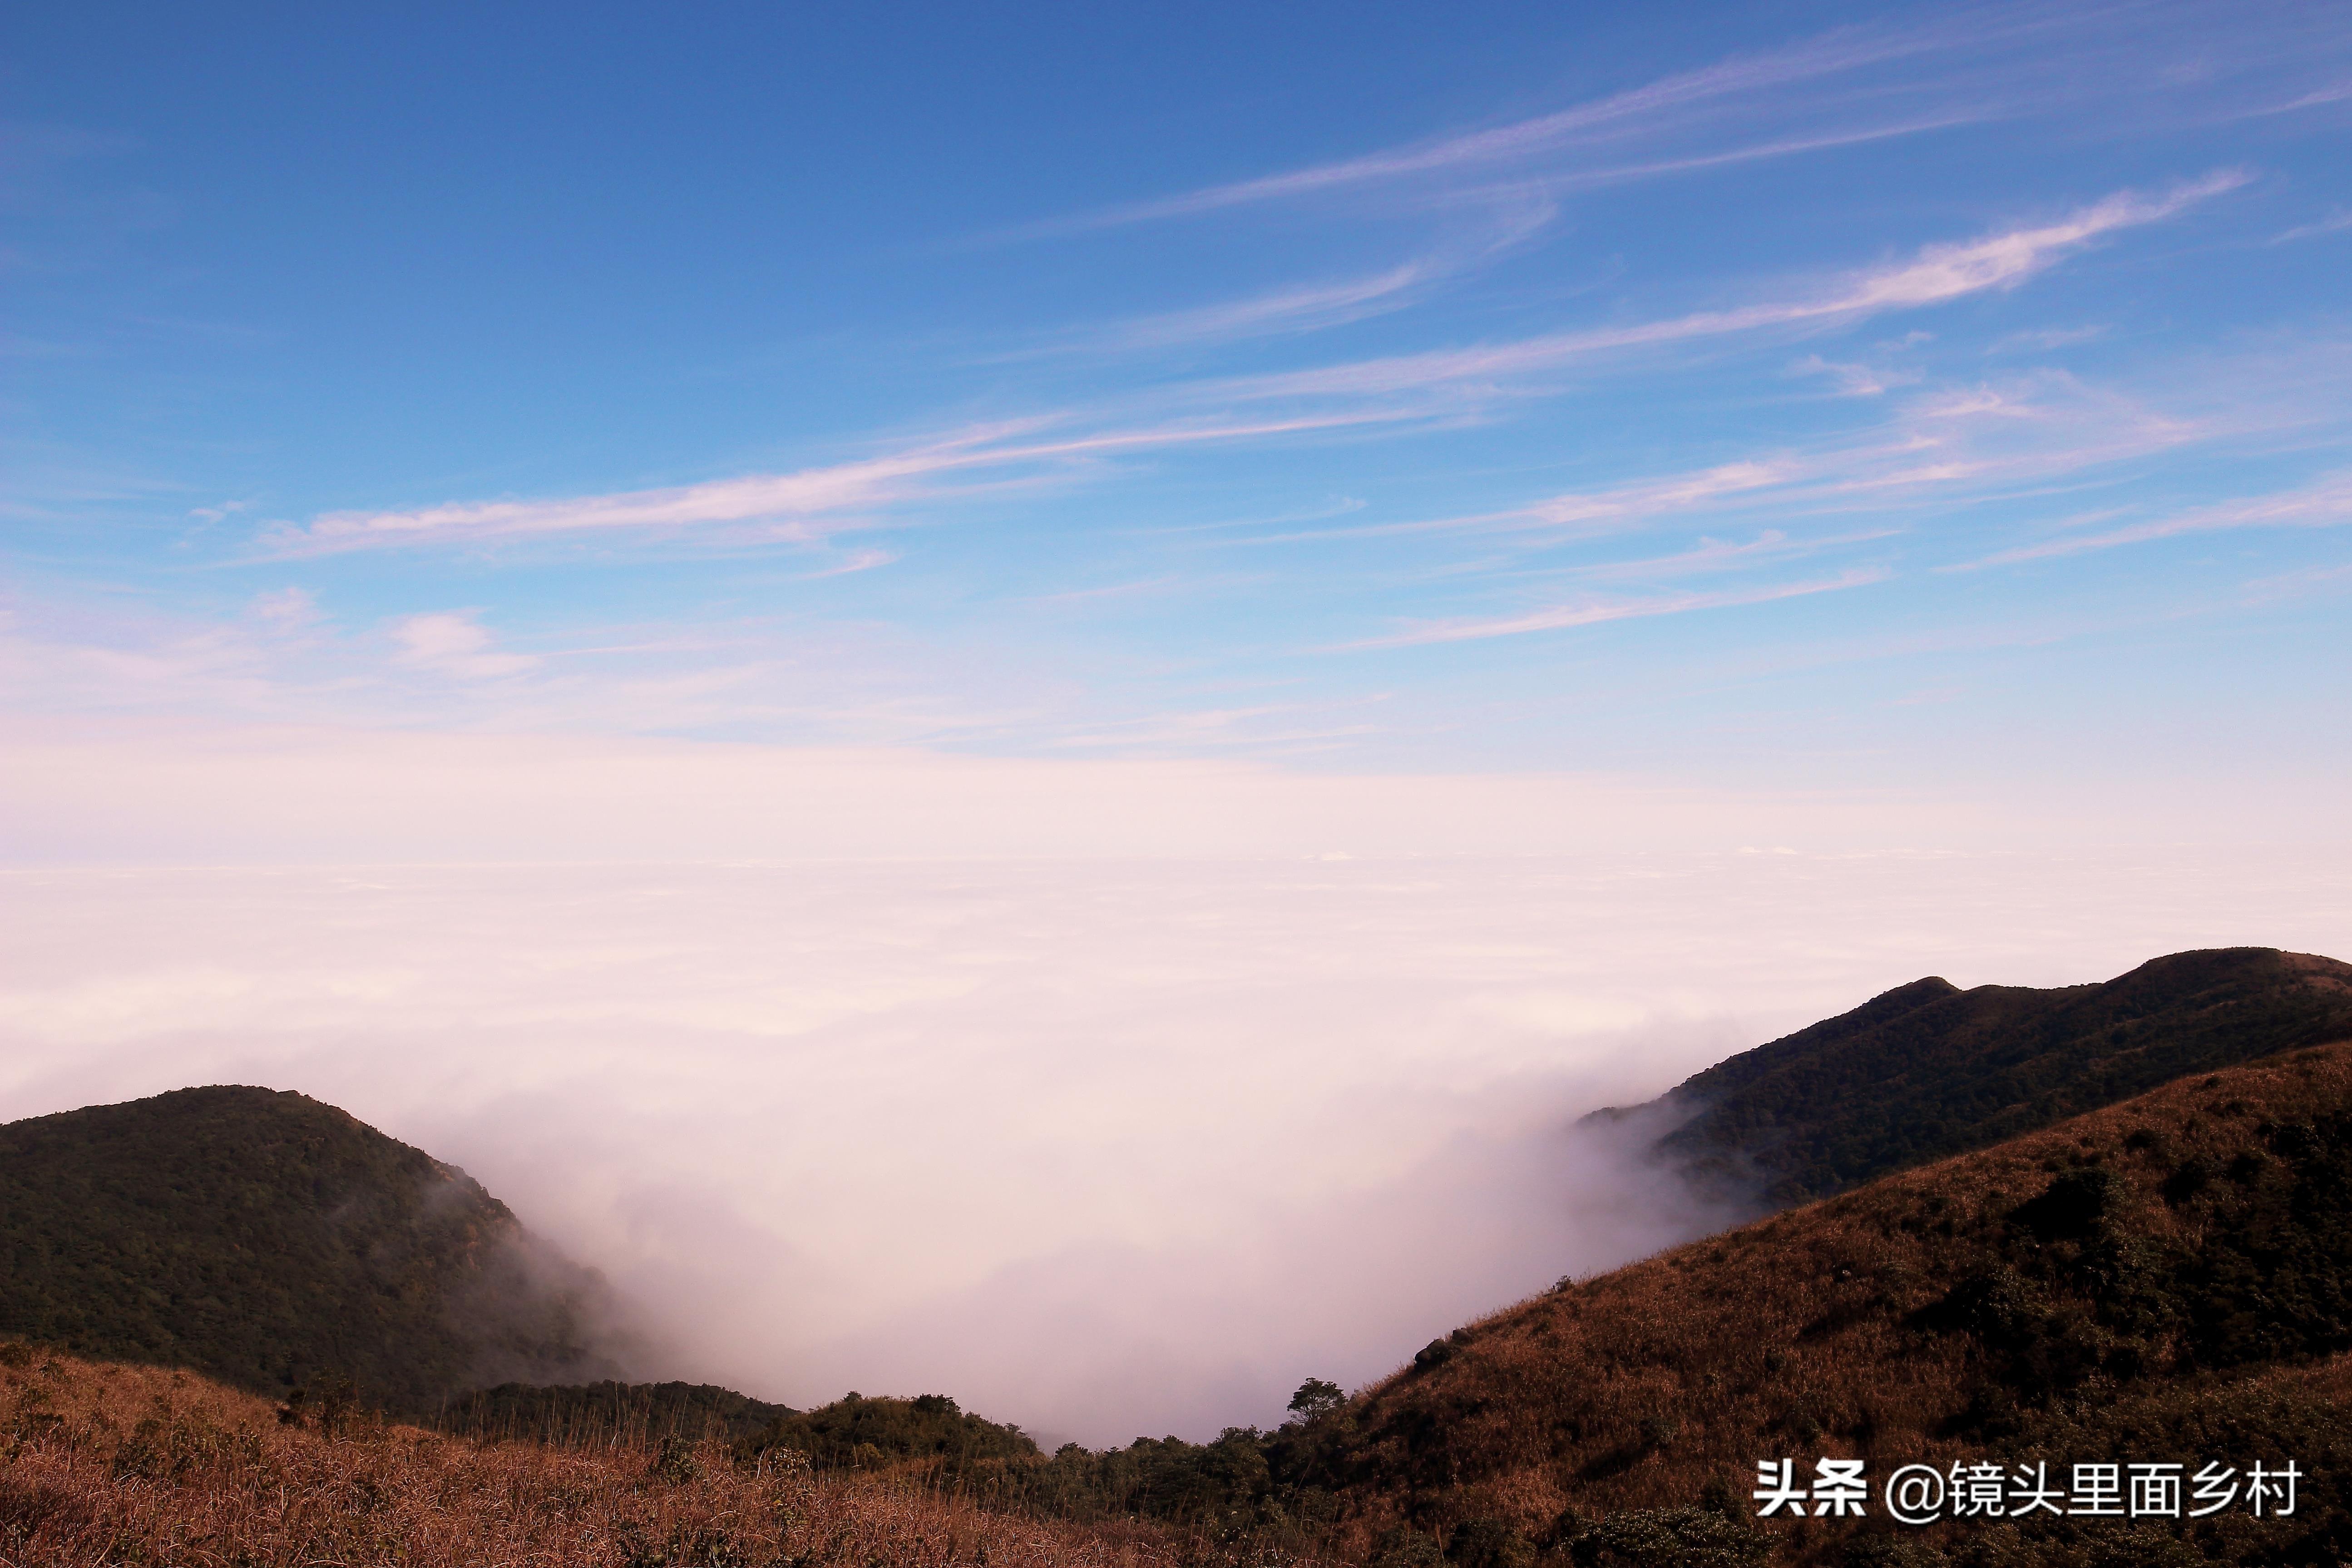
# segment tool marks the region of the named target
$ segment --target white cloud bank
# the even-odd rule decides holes
[[[1449,861],[1188,861],[34,870],[0,873],[0,1118],[223,1080],[302,1089],[467,1168],[541,1229],[654,1308],[677,1344],[666,1370],[805,1404],[845,1392],[948,1392],[992,1415],[1095,1443],[1272,1419],[1304,1376],[1361,1383],[1457,1323],[1554,1280],[1647,1250],[1696,1223],[1608,1149],[1567,1135],[1584,1110],[1653,1094],[1705,1063],[1920,974],[2039,984],[2106,977],[2159,951],[2238,941],[2352,952],[2344,854],[2079,856],[1631,855]]]
[[[1866,795],[1738,799],[1579,778],[1314,778],[1233,764],[1053,763],[620,741],[20,721],[1,786],[0,1118],[223,1080],[302,1089],[470,1169],[543,1231],[652,1306],[676,1342],[663,1370],[805,1404],[845,1391],[948,1392],[998,1417],[1095,1443],[1272,1419],[1302,1377],[1369,1380],[1449,1326],[1572,1272],[1607,1267],[1701,1224],[1609,1149],[1567,1136],[1581,1111],[1654,1094],[1706,1062],[1923,973],[2035,984],[2100,979],[2165,950],[2245,942],[2352,953],[2352,861],[2341,847],[2092,851],[2074,819],[1987,821],[1948,803]],[[1902,849],[1936,841],[2004,844],[2000,853]]]

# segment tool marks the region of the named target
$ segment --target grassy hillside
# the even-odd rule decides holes
[[[90,1363],[0,1343],[0,1562],[26,1568],[112,1568],[119,1564],[404,1564],[410,1568],[473,1568],[490,1563],[559,1563],[587,1568],[744,1568],[756,1564],[890,1564],[916,1568],[1163,1568],[1234,1563],[1234,1555],[1196,1539],[1129,1527],[1083,1529],[987,1513],[960,1500],[856,1476],[817,1476],[789,1461],[739,1466],[717,1445],[558,1448],[526,1443],[479,1443],[363,1419],[283,1424],[268,1402],[183,1372]]]
[[[507,1208],[463,1173],[314,1100],[261,1089],[218,1086],[0,1125],[0,1331],[98,1356],[189,1366],[246,1388],[272,1394],[350,1381],[364,1400],[417,1412],[467,1386],[517,1377],[572,1382],[609,1370],[590,1337],[602,1290],[595,1278],[530,1240]]]
[[[2003,1144],[1907,1173],[1526,1302],[1465,1330],[1321,1424],[1353,1551],[1408,1563],[1443,1542],[1466,1568],[1502,1568],[1550,1548],[1580,1563],[2131,1563],[2337,1562],[2352,1552],[2352,1043],[2336,1044],[2199,1077]],[[2293,1459],[2308,1473],[2297,1518],[2257,1523],[2242,1510],[2195,1525],[2146,1521],[1954,1524],[1884,1538],[1843,1521],[1753,1521],[1748,1498],[1759,1458],[1863,1457],[1879,1477],[1903,1463]]]
[[[2191,1074],[2208,1072],[2288,1048],[2352,1036],[2352,964],[2264,948],[2190,952],[2155,960],[2107,984],[2044,990],[1986,985],[1963,992],[1937,977],[1914,982],[1846,1014],[1738,1056],[1687,1080],[1667,1098],[1700,1110],[1660,1144],[1661,1152],[1697,1175],[1742,1186],[1757,1182],[1774,1206],[1827,1194],[1912,1164],[1983,1147]]]
[[[605,1446],[616,1441],[657,1444],[664,1439],[732,1442],[744,1439],[797,1414],[791,1407],[760,1401],[724,1387],[680,1383],[629,1384],[607,1380],[586,1384],[544,1386],[509,1383],[467,1394],[436,1411],[430,1424],[441,1431],[488,1439],[530,1441],[562,1447]]]

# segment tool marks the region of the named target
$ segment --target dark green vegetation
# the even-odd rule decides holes
[[[1324,1449],[1341,1428],[1332,1419],[1345,1404],[1342,1393],[1330,1384],[1311,1379],[1292,1401],[1293,1419],[1271,1432],[1233,1427],[1208,1444],[1140,1437],[1126,1447],[1090,1452],[1073,1443],[1046,1457],[1024,1432],[961,1412],[951,1398],[929,1394],[911,1400],[849,1395],[835,1404],[782,1419],[736,1446],[738,1457],[753,1465],[782,1449],[804,1456],[815,1470],[892,1471],[995,1509],[1085,1523],[1135,1518],[1171,1524],[1228,1542],[1256,1536],[1304,1546],[1326,1534],[1339,1514]]]
[[[785,1412],[739,1444],[741,1452],[751,1459],[781,1448],[804,1456],[816,1469],[880,1469],[916,1461],[943,1463],[959,1470],[983,1460],[1035,1457],[1038,1446],[1016,1426],[997,1424],[961,1411],[953,1399],[931,1394],[912,1398],[867,1398],[853,1391],[839,1401],[804,1413]]]
[[[188,1366],[240,1387],[276,1395],[316,1382],[354,1385],[361,1399],[402,1412],[428,1413],[446,1395],[505,1378],[575,1381],[610,1369],[591,1346],[592,1315],[602,1310],[599,1280],[531,1240],[505,1206],[460,1172],[299,1093],[216,1086],[0,1125],[0,1331],[99,1357]]]
[[[1668,1095],[1666,1104],[1698,1107],[1697,1114],[1659,1143],[1661,1152],[1706,1184],[1738,1190],[1757,1184],[1772,1207],[1829,1194],[1892,1172],[2000,1142],[2197,1072],[2208,1072],[2295,1047],[2352,1037],[2352,964],[2266,948],[2183,952],[2153,961],[2110,983],[2046,990],[1988,985],[1962,991],[1933,976],[1891,991],[1855,1010],[1742,1054],[1695,1076]]]
[[[1175,1437],[1139,1438],[1125,1447],[1094,1452],[1069,1444],[1044,1461],[977,1468],[961,1483],[983,1504],[1088,1523],[1129,1516],[1175,1525],[1227,1542],[1254,1538],[1298,1550],[1321,1542],[1340,1518],[1340,1500],[1332,1491],[1324,1449],[1336,1426],[1295,1418],[1268,1432],[1251,1427],[1228,1428],[1211,1443],[1194,1444]]]
[[[760,1401],[724,1387],[680,1383],[629,1384],[607,1380],[586,1384],[543,1386],[509,1383],[467,1394],[439,1410],[432,1424],[446,1431],[465,1436],[574,1447],[618,1443],[657,1444],[663,1439],[739,1441],[795,1414],[790,1407]]]
[[[1022,1429],[964,1412],[948,1396],[869,1397],[854,1392],[831,1404],[800,1413],[707,1385],[600,1384],[583,1387],[502,1386],[453,1404],[436,1425],[466,1435],[576,1446],[722,1437],[739,1464],[757,1470],[788,1453],[820,1473],[859,1472],[897,1477],[1000,1510],[1079,1523],[1139,1520],[1182,1527],[1230,1543],[1255,1537],[1304,1547],[1320,1539],[1339,1518],[1329,1458],[1345,1395],[1330,1384],[1311,1379],[1293,1401],[1294,1418],[1270,1432],[1238,1426],[1202,1445],[1171,1436],[1095,1452],[1069,1443],[1049,1457]]]

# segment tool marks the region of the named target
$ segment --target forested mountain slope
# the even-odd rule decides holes
[[[2047,990],[1987,985],[1963,991],[1932,976],[1886,993],[1860,1007],[1731,1058],[1688,1079],[1664,1100],[1696,1114],[1659,1143],[1660,1153],[1704,1182],[1738,1191],[1756,1190],[1774,1207],[1832,1193],[1898,1169],[1974,1149],[2131,1096],[2189,1073],[2212,1071],[2290,1047],[2352,1037],[2352,965],[2312,955],[2242,947],[2159,957],[2109,983]]]
[[[362,1401],[419,1413],[463,1389],[508,1378],[572,1382],[614,1369],[597,1337],[606,1304],[599,1279],[530,1237],[508,1209],[463,1173],[299,1093],[213,1086],[0,1125],[0,1331],[97,1356],[188,1366],[261,1394],[351,1382]]]

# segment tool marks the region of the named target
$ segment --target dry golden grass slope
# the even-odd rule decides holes
[[[1031,1568],[1079,1563],[1129,1568],[1230,1560],[1206,1542],[1138,1527],[1076,1529],[999,1515],[890,1479],[809,1474],[805,1467],[736,1467],[719,1445],[551,1449],[533,1444],[485,1444],[363,1418],[287,1426],[272,1405],[184,1372],[82,1361],[16,1345],[0,1346],[0,1560],[10,1568],[153,1564],[286,1568],[394,1563],[415,1568],[499,1568],[561,1564],[724,1568],[754,1564]]]
[[[2199,1280],[2239,1209],[2267,1189],[2284,1215],[2294,1166],[2275,1153],[2284,1123],[2342,1131],[2352,1113],[2352,1043],[2315,1047],[2176,1083],[2011,1142],[1908,1172],[1522,1302],[1455,1334],[1454,1346],[1371,1388],[1349,1410],[1348,1553],[1369,1554],[1385,1532],[1393,1562],[1405,1531],[1463,1553],[1458,1527],[1481,1520],[1508,1526],[1524,1543],[1490,1559],[1570,1549],[1584,1521],[1634,1510],[1692,1508],[1711,1484],[1745,1527],[1759,1458],[1864,1457],[1875,1477],[1913,1460],[2197,1458],[2189,1454],[2063,1452],[2063,1445],[2253,1441],[2263,1433],[2342,1452],[2352,1363],[2317,1352],[2223,1356],[2198,1349],[2223,1332],[2267,1332],[2261,1306],[2218,1329],[2159,1310],[2131,1335],[2113,1329],[2115,1283],[2073,1286],[2093,1264],[2165,1281]],[[1979,1334],[1937,1331],[1936,1308],[1974,1274],[2021,1267],[2038,1306],[2034,1343],[2009,1359]],[[2097,1242],[2021,1238],[2015,1211],[2066,1172],[2110,1172],[2111,1209]],[[2259,1541],[2176,1541],[2189,1561],[2336,1562],[2324,1545],[2264,1558]],[[1836,1561],[1839,1530],[1769,1521],[1774,1559]],[[2352,1477],[2326,1476],[2297,1523],[2308,1528]],[[2079,1561],[2045,1543],[2015,1562]],[[2290,1225],[2274,1241],[2292,1249],[2308,1235]],[[2342,1273],[2327,1289],[2341,1321]]]

